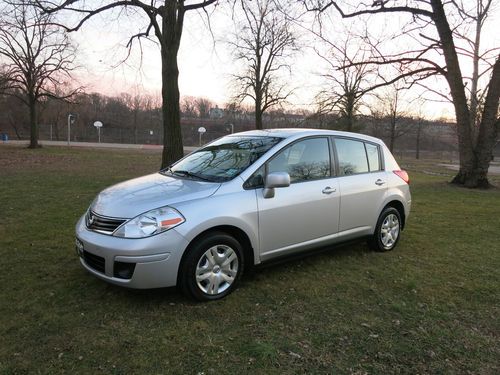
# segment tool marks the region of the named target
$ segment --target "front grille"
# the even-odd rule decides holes
[[[98,215],[90,210],[87,211],[86,218],[86,225],[88,229],[96,231],[102,233],[107,234],[111,234],[122,224],[126,221],[126,219],[105,217]]]
[[[99,272],[104,273],[105,273],[105,260],[104,258],[88,252],[84,250],[83,253],[83,258],[85,263],[91,268]]]

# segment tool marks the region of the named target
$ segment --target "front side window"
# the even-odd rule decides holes
[[[330,157],[328,138],[312,138],[301,141],[295,143],[281,151],[268,163],[268,173],[275,172],[287,172],[290,176],[291,183],[325,178],[331,176]]]
[[[264,186],[265,166],[263,165],[256,171],[255,171],[249,179],[243,185],[245,189],[250,189],[262,187]]]
[[[272,147],[282,140],[282,138],[274,137],[238,136],[226,136],[200,149],[168,168],[162,171],[162,173],[183,177],[216,182],[222,182],[230,180],[238,175],[251,165]]]
[[[337,152],[339,167],[340,171],[340,175],[350,175],[369,172],[368,162],[364,144],[363,142],[349,139],[344,139],[340,138],[335,140],[335,145]]]

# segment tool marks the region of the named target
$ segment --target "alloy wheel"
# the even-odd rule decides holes
[[[394,214],[388,214],[384,220],[381,226],[380,233],[380,238],[384,248],[389,249],[394,246],[398,238],[400,229],[400,225],[398,217]]]

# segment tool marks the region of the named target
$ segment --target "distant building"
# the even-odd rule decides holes
[[[224,110],[217,106],[214,108],[210,108],[209,113],[209,118],[212,119],[220,119],[224,117]]]

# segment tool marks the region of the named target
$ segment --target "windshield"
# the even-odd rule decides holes
[[[260,136],[262,137],[250,136],[226,136],[196,151],[172,166],[162,171],[162,173],[168,173],[177,176],[217,182],[222,182],[230,180],[238,175],[252,164],[272,147],[282,140],[282,138]]]

